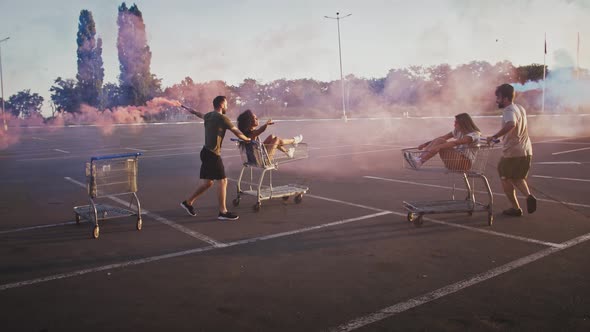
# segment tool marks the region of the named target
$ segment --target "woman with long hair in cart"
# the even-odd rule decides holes
[[[259,119],[249,108],[238,116],[237,121],[239,130],[252,140],[259,140],[259,137],[269,126],[275,124],[271,119],[267,120],[265,124],[259,127]],[[286,154],[290,158],[294,157],[295,147],[285,148],[289,145],[296,145],[302,141],[303,137],[302,135],[298,135],[290,139],[285,139],[271,134],[266,137],[262,144],[264,144],[267,150],[268,156],[272,159],[276,151],[279,150]]]
[[[471,168],[476,156],[474,150],[469,148],[477,145],[481,137],[481,132],[468,113],[462,113],[455,116],[454,129],[450,132],[418,146],[418,150],[424,150],[419,154],[413,154],[406,152],[403,156],[409,164],[414,168],[419,168],[431,158],[438,154],[447,168],[454,171],[466,171]]]

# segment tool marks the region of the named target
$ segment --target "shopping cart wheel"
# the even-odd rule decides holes
[[[233,206],[235,207],[239,206],[240,202],[240,198],[238,197],[239,198],[235,198],[232,202]]]
[[[418,228],[421,227],[422,227],[423,223],[423,217],[422,215],[418,215],[413,222],[414,226]]]
[[[490,211],[488,214],[488,226],[492,226],[493,222],[493,215]]]
[[[301,203],[303,198],[303,194],[299,194],[295,196],[294,200],[296,204],[300,204]]]
[[[93,234],[92,234],[94,239],[97,239],[99,237],[100,229],[99,231],[99,227],[100,226],[96,225],[93,230]]]
[[[136,228],[139,232],[142,228],[142,225],[143,223],[141,218],[138,218],[136,225]]]
[[[253,206],[253,210],[256,212],[259,212],[261,207],[261,203],[259,202],[258,202]]]
[[[79,225],[80,225],[81,219],[80,215],[76,213],[75,212],[75,216],[76,224]]]
[[[414,218],[415,220],[415,215],[411,212],[410,211],[407,215],[407,218],[408,222],[413,222]]]

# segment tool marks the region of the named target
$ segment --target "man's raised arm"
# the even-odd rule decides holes
[[[202,119],[203,119],[204,115],[204,114],[186,106],[182,104],[179,105],[179,106],[185,109],[189,112]]]

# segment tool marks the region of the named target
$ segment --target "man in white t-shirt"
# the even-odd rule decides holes
[[[518,217],[522,216],[523,212],[517,200],[515,187],[526,196],[527,209],[528,213],[534,213],[536,209],[537,200],[531,193],[528,186],[526,178],[530,169],[532,158],[532,146],[528,131],[526,111],[523,107],[514,103],[515,91],[513,87],[509,84],[503,84],[498,86],[495,92],[496,98],[496,102],[499,108],[503,109],[502,124],[502,128],[495,135],[488,137],[488,141],[503,137],[503,155],[498,165],[498,170],[501,180],[503,189],[506,196],[513,207],[503,211],[503,214]]]

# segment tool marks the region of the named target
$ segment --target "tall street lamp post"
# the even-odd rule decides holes
[[[0,89],[2,102],[1,103],[4,128],[5,132],[8,129],[5,114],[5,103],[4,99],[3,80],[2,70],[1,49],[1,43],[7,41],[11,37],[7,37],[1,40],[0,41]]]
[[[343,118],[346,122],[347,120],[345,102],[345,98],[344,94],[345,94],[343,74],[342,67],[341,44],[340,37],[340,28],[339,23],[340,19],[343,19],[352,15],[353,14],[348,14],[344,16],[340,17],[338,12],[337,12],[335,17],[323,16],[326,18],[330,19],[334,19],[337,21],[338,33],[338,46],[339,54],[340,70],[341,82],[342,98],[342,102]]]

